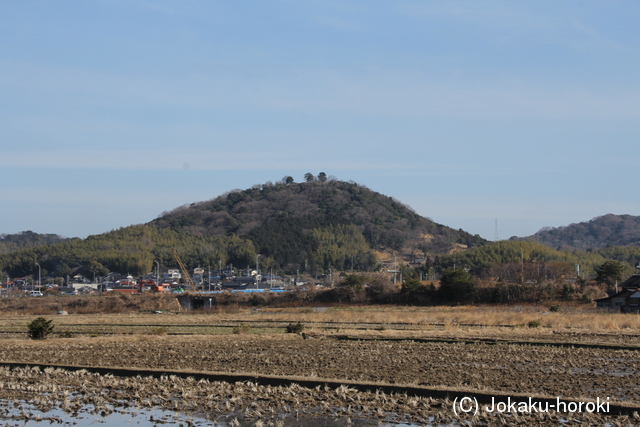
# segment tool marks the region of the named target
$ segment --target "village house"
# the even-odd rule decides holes
[[[632,276],[620,285],[620,291],[608,297],[596,300],[597,308],[603,308],[624,313],[640,313],[640,273]]]

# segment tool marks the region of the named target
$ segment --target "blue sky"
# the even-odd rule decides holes
[[[9,1],[0,3],[0,233],[31,231],[83,237],[154,219],[164,211],[290,175],[300,182],[306,172],[328,174],[394,197],[437,222],[494,239],[496,218],[499,238],[530,235],[545,226],[563,226],[608,213],[640,215],[636,174],[640,145],[640,3],[633,1],[302,1],[98,1]]]

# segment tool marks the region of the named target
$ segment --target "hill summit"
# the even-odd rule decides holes
[[[427,253],[441,254],[449,252],[457,244],[469,245],[485,242],[481,237],[447,227],[417,214],[409,207],[394,199],[352,182],[316,179],[298,183],[285,179],[275,184],[257,185],[250,189],[230,192],[211,200],[180,207],[153,220],[149,225],[197,236],[218,236],[233,235],[252,241],[256,252],[272,259],[285,270],[347,269],[352,267],[364,270],[372,268],[375,262],[372,250],[399,251],[409,248]]]

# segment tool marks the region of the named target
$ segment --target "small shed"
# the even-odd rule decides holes
[[[184,294],[177,295],[177,298],[183,310],[188,311],[200,309],[209,309],[213,306],[217,304],[217,299],[216,295],[206,294],[194,294],[186,293]]]

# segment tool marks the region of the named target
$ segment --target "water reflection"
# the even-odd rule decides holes
[[[375,426],[386,427],[418,427],[413,424],[382,423],[376,420],[352,418],[314,417],[303,417],[283,416],[276,419],[264,420],[257,419],[247,420],[240,414],[234,414],[214,420],[210,420],[202,416],[158,409],[150,409],[146,408],[121,410],[104,416],[95,413],[95,408],[91,405],[83,407],[74,414],[70,414],[60,409],[52,409],[45,411],[38,410],[27,402],[0,401],[1,412],[0,417],[5,426],[13,426],[17,427],[32,426],[41,427],[51,425],[82,427],[94,426],[107,427],[120,427],[127,425],[146,427],[159,427],[163,425],[174,425],[184,427],[203,427],[207,426],[228,427],[371,427]]]

